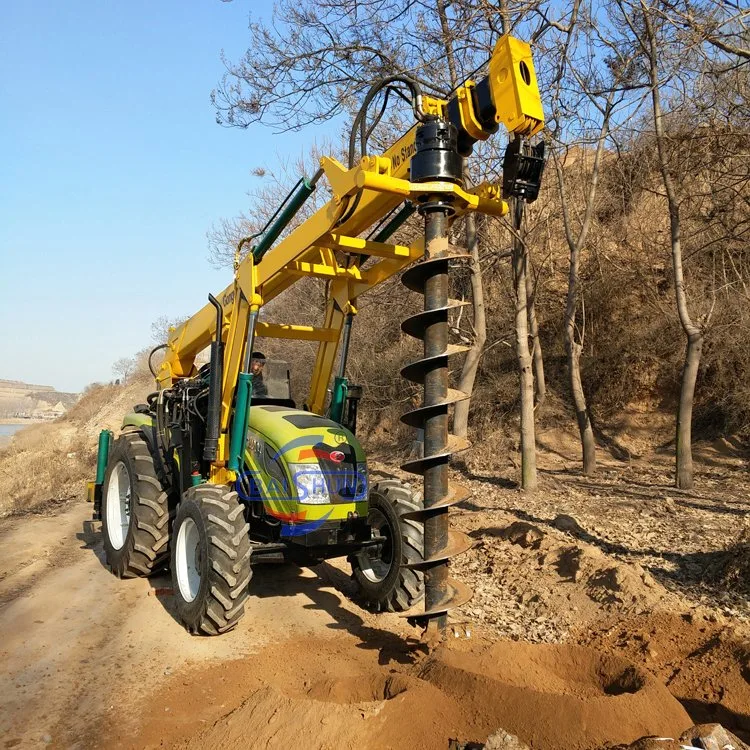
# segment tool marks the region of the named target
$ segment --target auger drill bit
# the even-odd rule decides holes
[[[470,600],[472,593],[469,588],[449,576],[448,560],[471,547],[471,541],[462,533],[449,530],[448,513],[450,506],[467,497],[469,493],[462,487],[448,483],[449,460],[453,452],[467,448],[468,442],[449,433],[449,405],[468,397],[465,393],[449,388],[448,357],[467,350],[467,347],[448,344],[448,311],[466,303],[449,299],[449,261],[468,256],[451,253],[448,238],[449,218],[453,210],[445,196],[438,194],[426,198],[418,209],[425,222],[425,259],[402,275],[402,283],[410,289],[424,295],[424,310],[402,322],[402,331],[424,342],[424,358],[404,367],[401,373],[406,379],[424,385],[423,405],[401,417],[404,423],[424,430],[424,456],[404,463],[403,469],[424,476],[423,508],[407,515],[424,523],[424,559],[408,566],[425,571],[425,610],[419,614],[409,613],[409,619],[441,634],[446,629],[448,611]],[[411,175],[413,181],[448,180],[461,183],[462,179],[462,160],[456,149],[456,130],[449,122],[432,118],[419,126],[416,136],[417,151],[412,160]]]

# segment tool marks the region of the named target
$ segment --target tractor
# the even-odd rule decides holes
[[[468,495],[447,477],[451,454],[469,445],[449,433],[450,406],[467,395],[449,387],[448,359],[466,349],[448,342],[449,314],[463,303],[449,298],[449,266],[467,257],[448,244],[449,227],[470,210],[500,217],[508,213],[507,198],[519,205],[536,199],[544,165],[544,144],[532,142],[543,126],[543,113],[529,44],[506,35],[498,40],[483,79],[466,81],[445,100],[424,95],[417,81],[402,75],[385,77],[372,86],[353,122],[347,167],[332,157],[322,157],[317,173],[298,182],[261,232],[238,243],[232,283],[171,334],[149,359],[157,390],[125,416],[118,438],[106,430],[100,434],[96,479],[88,484],[95,518],[101,520],[106,562],[118,578],[145,576],[170,567],[177,615],[191,634],[218,635],[235,627],[245,611],[253,569],[260,563],[289,561],[308,566],[330,558],[347,558],[364,602],[375,610],[400,612],[413,623],[444,632],[448,612],[469,600],[472,591],[449,575],[449,559],[471,547],[470,539],[449,528],[449,509]],[[370,482],[366,454],[356,435],[361,388],[347,381],[347,359],[359,297],[399,272],[403,284],[424,297],[424,310],[402,321],[402,331],[423,341],[424,357],[403,367],[402,376],[424,388],[422,404],[401,418],[408,425],[423,430],[422,452],[402,465],[405,470],[424,478],[420,489],[396,478]],[[263,307],[303,277],[327,281],[323,326],[274,323],[259,314]],[[261,337],[317,342],[317,353],[307,395],[300,404],[291,399],[287,365],[264,359],[254,348]],[[368,154],[368,140],[384,109],[370,119],[373,102],[393,91],[411,103],[416,124],[381,155]],[[476,143],[494,134],[502,123],[512,136],[505,155],[502,185],[487,183],[466,187],[464,166]],[[324,177],[331,196],[325,205],[291,231],[288,225]],[[389,241],[396,231],[415,211],[424,220],[424,236],[407,246]],[[209,361],[199,365],[199,354],[209,349]],[[162,362],[152,365],[154,355],[163,348]]]

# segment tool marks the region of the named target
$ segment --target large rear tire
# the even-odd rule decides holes
[[[368,522],[374,535],[385,536],[387,540],[378,551],[371,551],[368,547],[351,557],[353,576],[359,587],[362,597],[370,608],[377,611],[403,612],[415,606],[424,596],[424,581],[422,572],[403,567],[404,564],[413,563],[423,560],[424,536],[422,524],[416,521],[402,518],[404,513],[418,510],[421,506],[420,500],[411,486],[396,479],[390,479],[374,483],[369,494]]]
[[[171,566],[174,594],[178,617],[192,634],[217,635],[233,629],[243,615],[252,573],[250,563],[251,547],[248,534],[250,526],[245,522],[244,507],[239,501],[237,493],[222,485],[202,484],[187,490],[178,509],[173,532]]]
[[[121,579],[149,575],[167,560],[170,531],[170,517],[169,498],[158,478],[156,468],[147,443],[139,432],[129,432],[121,435],[114,444],[109,457],[104,479],[102,503],[102,532],[106,561],[113,573]]]

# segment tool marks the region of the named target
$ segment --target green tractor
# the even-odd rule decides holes
[[[423,598],[421,613],[407,612],[408,619],[445,634],[448,612],[471,599],[471,589],[449,576],[449,559],[471,548],[472,541],[449,527],[449,509],[469,493],[448,480],[451,453],[469,447],[466,439],[449,433],[452,406],[470,395],[449,387],[450,359],[468,348],[449,343],[450,317],[466,301],[450,298],[449,269],[471,257],[450,243],[452,224],[472,211],[501,218],[510,212],[505,197],[515,200],[514,223],[520,227],[524,204],[537,198],[544,165],[544,141],[531,142],[543,129],[544,117],[529,44],[504,34],[496,41],[485,77],[454,87],[446,100],[430,96],[408,75],[391,75],[374,82],[354,120],[349,140],[348,166],[326,155],[312,178],[301,178],[261,231],[238,242],[232,283],[171,333],[158,371],[153,370],[158,390],[124,419],[121,436],[109,447],[109,432],[101,436],[96,482],[90,487],[96,515],[101,515],[107,563],[118,577],[140,576],[171,566],[178,615],[192,633],[218,634],[234,627],[244,611],[252,567],[261,562],[291,560],[307,566],[328,558],[347,557],[363,598],[378,610],[408,611]],[[359,391],[346,380],[349,339],[360,298],[399,273],[403,284],[424,303],[400,324],[403,333],[422,343],[420,358],[401,368],[403,378],[422,388],[422,401],[401,419],[423,433],[423,454],[404,463],[402,469],[423,477],[423,494],[394,478],[370,483],[365,455],[355,435]],[[289,398],[288,377],[279,379],[284,388],[257,389],[260,373],[252,361],[255,337],[311,342],[317,350],[302,410]],[[465,184],[466,162],[476,144],[496,134],[501,124],[512,134],[504,159],[502,183]],[[392,90],[411,104],[416,123],[381,154],[372,154],[367,145]],[[266,319],[266,313],[289,316],[281,295],[301,279],[318,284],[324,304],[315,325]],[[390,239],[415,212],[423,222],[424,233],[406,245]],[[321,205],[301,222],[297,214],[325,176],[327,191]],[[198,357],[210,345],[210,363],[199,367]]]
[[[284,363],[267,361],[266,387],[271,394],[251,399],[243,468],[232,487],[203,482],[185,459],[187,443],[204,443],[210,381],[210,364],[201,369],[195,378],[181,381],[173,388],[153,394],[124,418],[121,435],[108,448],[106,432],[102,444],[106,462],[98,488],[94,514],[101,517],[106,562],[117,577],[147,576],[170,567],[177,613],[189,632],[214,635],[228,631],[239,621],[252,590],[248,587],[255,565],[288,561],[308,567],[327,559],[347,557],[364,603],[376,611],[407,611],[423,598],[422,573],[406,566],[421,561],[423,552],[422,525],[407,516],[420,508],[419,499],[408,484],[392,478],[370,484],[365,454],[353,431],[355,423],[344,424],[296,407],[289,395],[288,369]],[[349,387],[346,414],[356,414],[357,388]]]

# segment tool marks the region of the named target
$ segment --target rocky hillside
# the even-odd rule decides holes
[[[53,386],[47,385],[30,384],[21,381],[0,379],[0,418],[41,419],[52,419],[65,413],[78,399],[80,394],[57,391]]]

